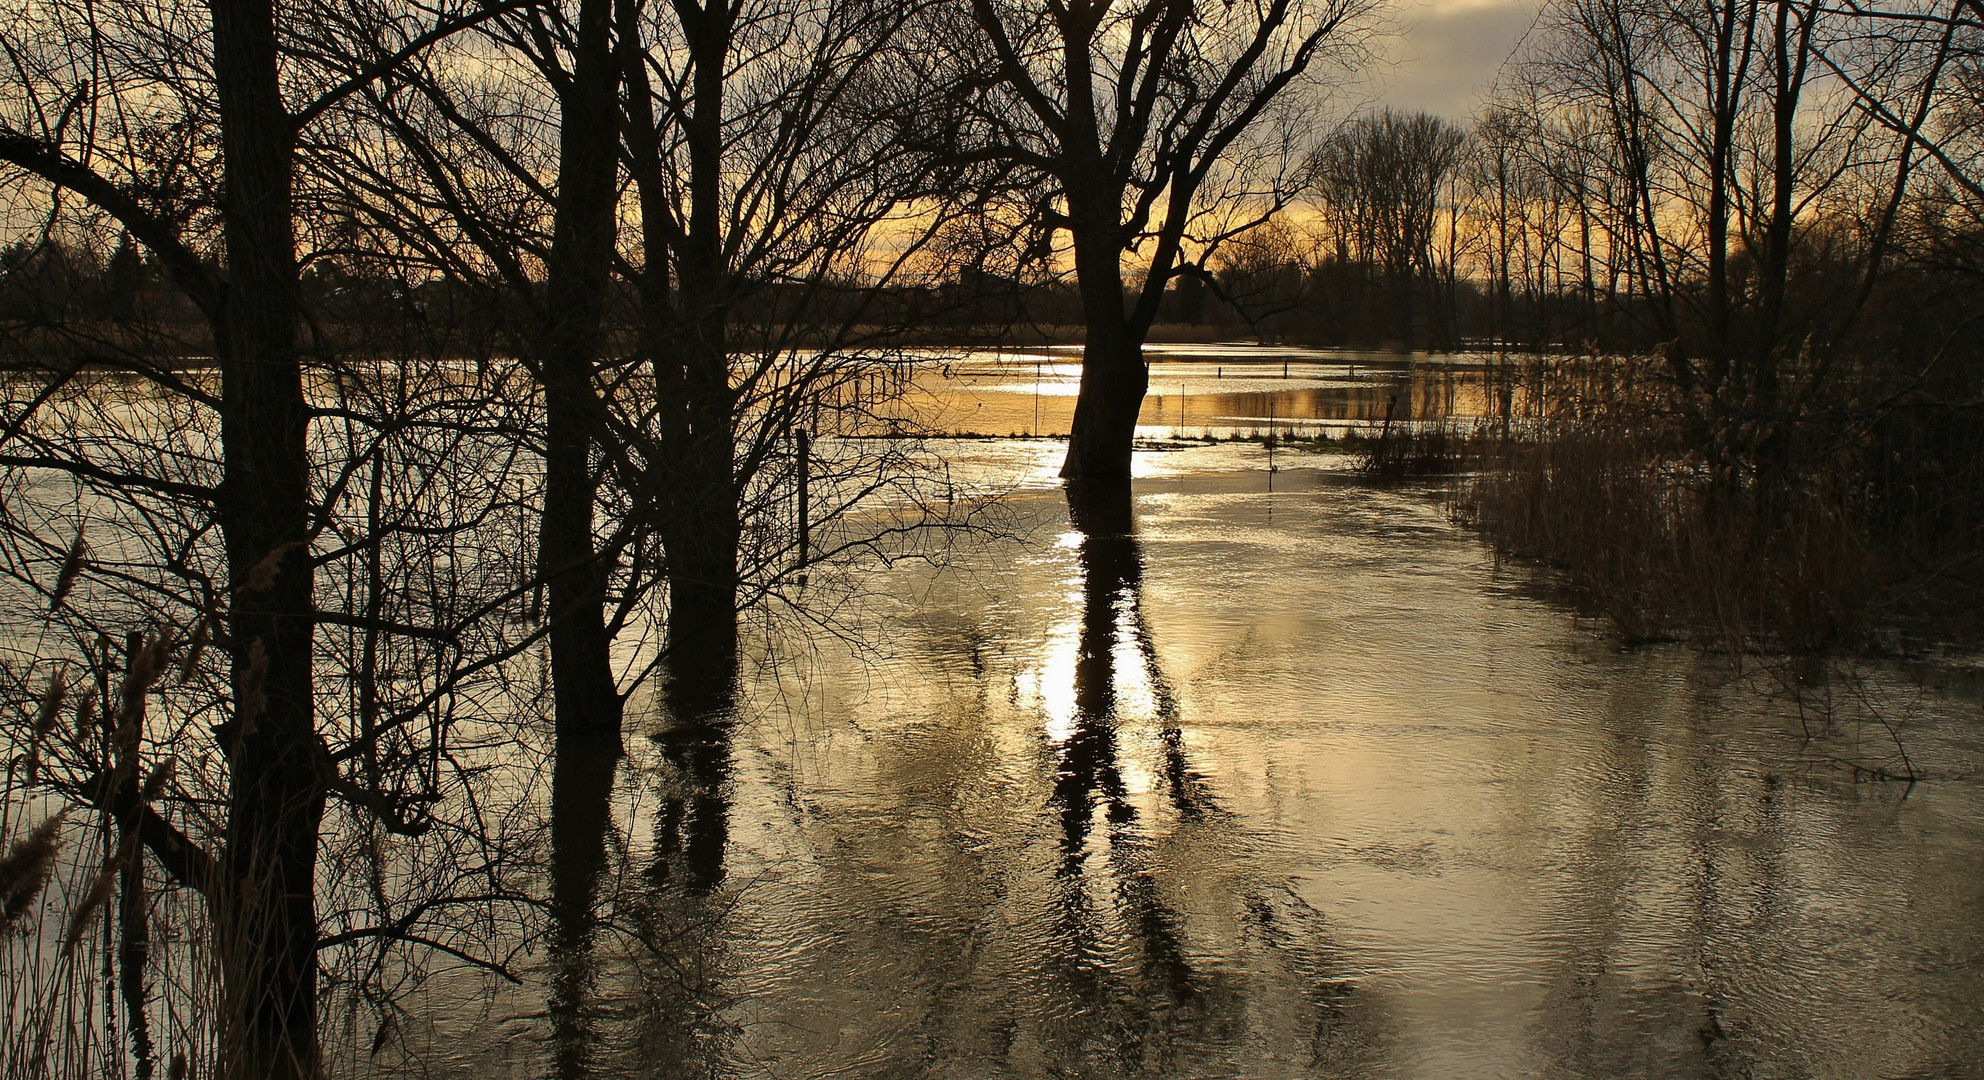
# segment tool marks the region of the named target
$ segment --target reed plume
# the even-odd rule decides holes
[[[140,792],[140,802],[147,805],[156,801],[163,793],[165,788],[170,782],[176,770],[177,757],[168,757],[157,765],[145,779]]]
[[[26,782],[30,785],[36,783],[38,777],[42,742],[56,727],[67,693],[67,665],[65,661],[58,665],[50,680],[37,711],[26,769]]]
[[[109,900],[114,891],[123,860],[121,853],[113,852],[97,875],[72,915],[65,933],[62,954],[66,956],[72,953],[80,943],[90,920]]]
[[[244,582],[236,587],[236,593],[264,593],[271,588],[282,560],[290,551],[303,546],[304,541],[290,541],[278,545],[272,549],[250,569]]]
[[[0,860],[0,932],[7,931],[45,887],[55,864],[58,845],[57,837],[67,809],[53,815],[12,846],[7,856]]]
[[[79,525],[76,535],[64,558],[52,596],[49,610],[53,612],[61,608],[72,591],[87,558],[87,548],[84,525]]]

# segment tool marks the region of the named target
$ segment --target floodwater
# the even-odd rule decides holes
[[[460,968],[405,986],[390,1033],[326,1005],[335,1076],[1033,1078],[1984,1077],[1984,696],[1973,660],[1881,667],[1729,662],[1673,645],[1626,649],[1447,519],[1438,486],[1364,483],[1341,456],[1249,442],[1194,443],[1175,435],[1332,434],[1364,423],[1486,412],[1479,362],[1198,346],[1155,351],[1129,532],[1076,528],[1053,475],[1065,445],[1047,438],[934,439],[925,444],[964,486],[1007,491],[983,532],[953,534],[928,556],[821,571],[805,604],[750,624],[742,663],[658,683],[633,700],[623,751],[567,754],[551,777],[544,851],[553,919],[538,940],[472,942],[491,956],[524,949],[517,987]],[[1066,431],[1077,373],[1068,351],[930,359],[876,392],[900,397],[906,431],[1005,434]],[[851,452],[827,415],[814,453]]]
[[[1247,345],[1147,345],[1150,381],[1137,432],[1146,439],[1249,436],[1273,432],[1290,437],[1340,436],[1347,431],[1383,421],[1485,415],[1491,410],[1484,374],[1496,361],[1486,354],[1415,354]],[[836,417],[831,407],[814,421],[821,431],[873,434],[895,429],[950,435],[1020,436],[1063,435],[1069,430],[1080,379],[1080,346],[1059,346],[1031,350],[911,353],[892,379],[878,372],[872,393],[891,398],[857,424]]]
[[[1984,735],[1975,680],[1961,670],[1824,672],[1769,665],[1741,674],[1676,645],[1623,650],[1447,522],[1438,489],[1364,484],[1329,456],[1283,456],[1270,488],[1262,445],[1231,443],[1140,455],[1131,534],[1078,531],[1051,479],[1059,443],[1003,440],[952,444],[955,468],[1017,478],[1012,535],[957,539],[947,565],[871,566],[840,638],[772,626],[732,682],[705,672],[631,720],[625,759],[571,785],[559,834],[563,909],[595,911],[610,927],[570,918],[542,944],[533,981],[490,1006],[454,1014],[407,1001],[427,1049],[392,1067],[440,1074],[767,1077],[1936,1077],[1984,1075]],[[1898,767],[1894,731],[1922,783],[1871,781],[1864,769]]]

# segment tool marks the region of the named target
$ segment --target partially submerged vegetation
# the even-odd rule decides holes
[[[1551,565],[1630,641],[1678,638],[1729,649],[1908,651],[1932,642],[1975,644],[1984,594],[1984,432],[1963,402],[1977,399],[1976,374],[1954,364],[1942,378],[1908,378],[1874,364],[1840,375],[1839,388],[1812,401],[1810,414],[1767,422],[1751,414],[1709,421],[1681,395],[1655,358],[1572,357],[1532,362],[1524,375],[1533,412],[1476,436],[1480,467],[1456,483],[1451,510],[1505,555]]]
[[[1531,291],[1557,316],[1543,357],[1496,374],[1489,412],[1497,423],[1480,473],[1461,486],[1454,509],[1506,552],[1560,565],[1630,639],[1681,636],[1736,648],[1894,650],[1933,640],[1975,640],[1984,547],[1984,375],[1976,328],[1984,317],[1984,199],[1976,23],[1963,13],[1730,1],[1692,8],[1623,0],[1565,0],[1548,8],[1510,65],[1478,127],[1477,169],[1495,198],[1489,247],[1496,292]]]

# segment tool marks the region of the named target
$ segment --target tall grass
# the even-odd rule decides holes
[[[1354,436],[1346,441],[1355,454],[1354,467],[1361,474],[1376,478],[1398,478],[1444,476],[1463,472],[1475,465],[1484,445],[1483,429],[1467,429],[1451,418],[1384,425],[1376,434]]]

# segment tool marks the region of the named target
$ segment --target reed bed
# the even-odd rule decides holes
[[[1508,371],[1500,400],[1516,405],[1467,443],[1475,469],[1455,485],[1449,508],[1455,520],[1479,530],[1499,555],[1549,566],[1629,643],[1673,639],[1730,650],[1904,652],[1978,641],[1979,581],[1973,575],[1984,555],[1984,438],[1974,420],[1955,407],[1922,407],[1932,393],[1872,370],[1836,373],[1825,398],[1805,394],[1796,411],[1751,400],[1732,403],[1694,401],[1676,388],[1659,358],[1582,356],[1539,360]]]

